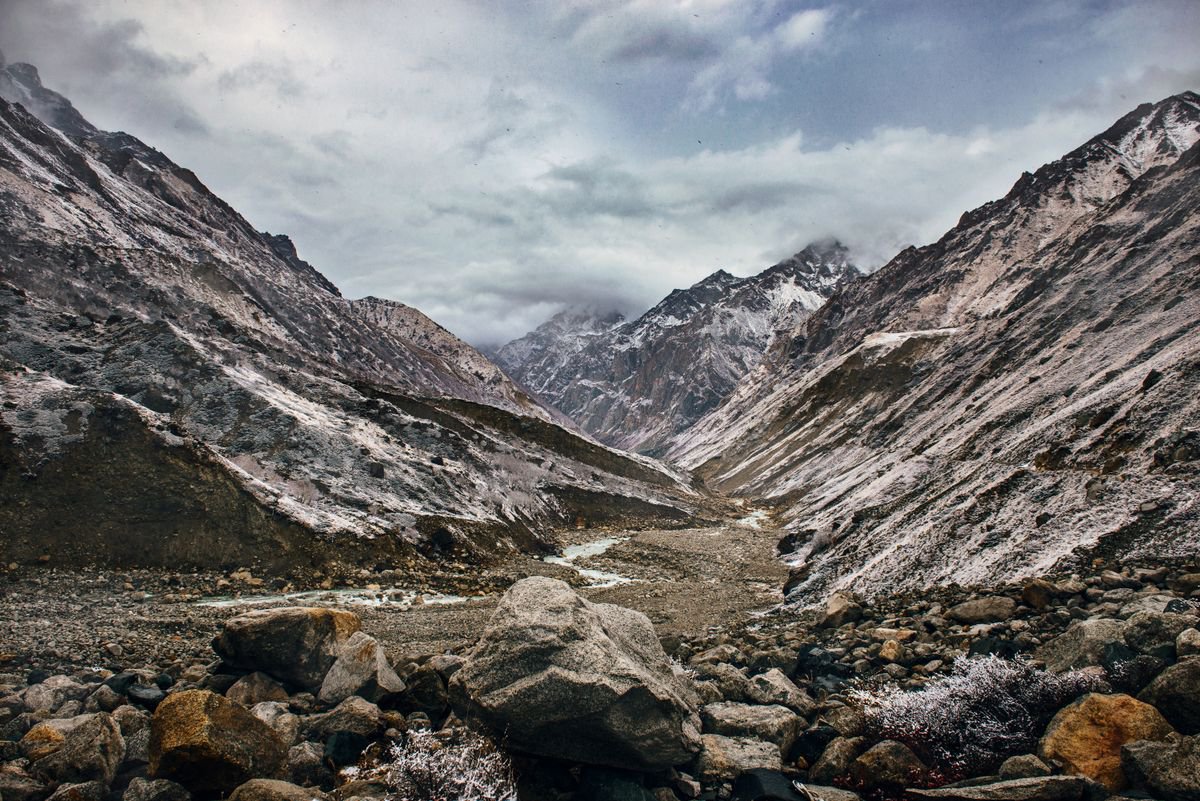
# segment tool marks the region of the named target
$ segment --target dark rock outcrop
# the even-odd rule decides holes
[[[316,607],[293,607],[253,611],[228,620],[213,642],[213,649],[229,664],[250,671],[262,671],[284,682],[306,690],[318,690],[343,647],[362,624],[352,612]]]
[[[535,577],[517,582],[505,595],[467,662],[451,679],[450,688],[457,713],[465,719],[478,721],[505,738],[510,747],[518,751],[593,764],[646,769],[666,768],[689,760],[699,747],[699,722],[692,692],[672,670],[648,620],[640,613],[614,605],[589,603],[561,581]]]

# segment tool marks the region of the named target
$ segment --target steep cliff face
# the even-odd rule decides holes
[[[140,544],[123,550],[97,544],[90,555],[119,554],[153,563],[220,561],[257,539],[279,543],[273,552],[312,562],[373,548],[382,556],[429,549],[431,529],[439,528],[438,542],[478,553],[511,546],[538,547],[541,524],[598,513],[563,500],[590,492],[610,514],[680,515],[694,497],[681,476],[649,460],[625,457],[565,431],[554,437],[523,438],[524,419],[556,430],[553,416],[477,352],[412,308],[379,299],[347,301],[327,279],[300,257],[287,237],[260,233],[188,171],[128,134],[96,131],[60,96],[43,88],[28,65],[9,65],[0,74],[0,202],[0,350],[5,401],[0,417],[6,492],[25,512],[4,511],[5,554],[26,559],[43,542],[81,536],[79,520],[99,537],[133,536]],[[182,488],[189,470],[214,498],[211,516],[179,514],[174,525],[150,524],[174,497],[184,506],[200,502]],[[129,480],[119,481],[88,457],[115,450],[130,467]],[[7,99],[26,100],[58,130]],[[163,464],[164,481],[153,481],[151,464]],[[62,548],[84,561],[88,549]],[[192,546],[172,545],[171,538],[194,539]]]
[[[932,246],[904,251],[873,276],[848,286],[792,332],[767,362],[746,378],[726,403],[673,441],[670,455],[726,491],[773,499],[795,533],[800,597],[843,585],[870,590],[940,581],[991,580],[1097,554],[1194,552],[1200,544],[1200,426],[1200,147],[1200,97],[1190,93],[1139,108],[1083,147],[1021,179],[1006,197],[965,214],[958,225]]]
[[[858,276],[844,247],[834,241],[816,244],[753,277],[742,279],[720,270],[688,289],[677,290],[634,321],[564,313],[525,337],[505,346],[499,353],[501,364],[523,385],[605,443],[652,454],[661,451],[665,442],[719,404],[774,345],[778,336],[821,305],[839,287]]]

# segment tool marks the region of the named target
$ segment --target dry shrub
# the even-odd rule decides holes
[[[855,699],[864,709],[870,734],[879,738],[897,740],[910,747],[929,767],[948,780],[991,772],[1008,756],[1032,752],[1052,715],[1080,694],[1108,688],[1098,675],[1079,671],[1057,675],[1035,667],[1024,659],[1007,660],[994,656],[956,659],[951,674],[934,678],[919,690],[905,692],[894,687],[855,691]]]
[[[471,732],[462,732],[449,741],[444,741],[430,731],[416,730],[408,733],[402,741],[393,744],[375,767],[352,771],[347,777],[380,780],[389,786],[389,801],[517,801],[516,785],[510,761],[491,741]]]

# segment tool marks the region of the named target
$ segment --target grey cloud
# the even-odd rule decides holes
[[[485,348],[495,348],[536,327],[557,312],[583,304],[607,312],[637,313],[644,309],[643,300],[635,293],[614,284],[610,278],[594,273],[580,273],[562,269],[562,265],[538,265],[532,273],[525,264],[520,271],[499,270],[489,266],[477,267],[452,282],[424,287],[406,287],[405,302],[415,306],[460,335],[465,333],[473,344]]]
[[[211,132],[208,126],[193,112],[189,109],[185,108],[179,108],[172,123],[172,127],[184,134],[192,136],[209,136]]]
[[[570,110],[560,104],[540,102],[536,103],[526,99],[515,89],[504,85],[500,80],[492,79],[482,108],[485,118],[482,131],[462,142],[462,148],[474,162],[520,146],[534,146],[560,130],[573,119]]]
[[[353,137],[350,132],[342,130],[314,134],[308,141],[322,154],[341,161],[347,161],[353,154]]]
[[[295,99],[301,96],[306,89],[291,65],[284,63],[255,60],[223,71],[217,76],[217,86],[222,91],[236,91],[255,88],[262,86],[268,87],[279,97],[285,99]]]
[[[908,13],[882,5],[859,17],[840,10],[836,42],[818,52],[766,46],[795,4],[665,4],[636,0],[597,0],[443,4],[436,11],[408,4],[263,3],[252,16],[231,0],[210,0],[195,17],[180,15],[186,0],[0,0],[0,45],[11,59],[37,63],[48,86],[64,93],[98,126],[128,130],[191,169],[259,228],[292,234],[302,255],[351,296],[383,295],[414,305],[473,343],[498,343],[521,334],[564,307],[585,305],[637,314],[666,294],[722,267],[745,276],[823,236],[836,234],[870,264],[880,264],[903,246],[934,240],[967,208],[1002,194],[1019,174],[1084,142],[1135,104],[1200,84],[1200,58],[1184,31],[1194,29],[1195,5],[1107,3],[1126,12],[1101,29],[1082,25],[1070,55],[1055,49],[1065,32],[1051,22],[1026,25],[1018,34],[1050,65],[1034,69],[1018,49],[994,68],[1031,85],[1006,105],[955,95],[915,78],[888,83],[888,70],[906,75],[911,49],[872,48],[864,60],[851,47],[893,36]],[[953,15],[931,8],[916,25],[928,37],[928,20],[989,19],[969,3]],[[973,63],[960,40],[945,39],[939,63]],[[747,114],[719,114],[744,99],[757,100]],[[1053,69],[1060,82],[1037,90],[1036,78]],[[895,87],[887,103],[867,88]],[[276,24],[284,18],[297,25],[283,38]],[[231,20],[250,27],[230,37]]]
[[[5,0],[3,23],[0,27],[0,42],[11,60],[31,61],[48,73],[61,71],[75,78],[109,76],[122,73],[154,79],[190,74],[201,62],[200,57],[184,59],[160,53],[138,41],[144,30],[142,23],[130,18],[96,23],[91,22],[85,5],[74,0]]]
[[[1121,80],[1108,82],[1093,86],[1056,104],[1055,109],[1065,112],[1079,111],[1116,116],[1131,110],[1134,104],[1142,102],[1154,102],[1186,90],[1195,90],[1200,87],[1200,67],[1189,69],[1180,69],[1173,67],[1150,66],[1137,74],[1124,76]]]
[[[758,213],[794,204],[806,194],[812,194],[817,188],[795,181],[773,181],[771,182],[756,182],[739,185],[721,191],[705,204],[708,209],[715,213],[723,213],[735,211]]]
[[[453,203],[451,204],[430,204],[429,209],[435,215],[440,215],[460,217],[476,224],[497,227],[514,227],[519,224],[513,215],[507,213],[472,207],[462,204]]]
[[[46,85],[68,96],[90,122],[104,128],[126,130],[145,138],[148,132],[170,130],[188,137],[208,137],[210,127],[174,87],[173,82],[190,75],[206,62],[202,53],[186,58],[162,53],[143,42],[143,23],[127,17],[97,21],[88,12],[92,7],[74,0],[3,0],[0,21],[0,44],[11,61],[29,61],[37,66]]]
[[[680,8],[665,4],[649,5],[628,0],[606,0],[587,4],[566,4],[552,16],[552,31],[583,45],[586,53],[596,53],[611,61],[629,63],[663,61],[678,62],[686,65],[714,59],[723,49],[719,36],[729,33],[718,26],[703,26],[700,13],[686,7]]]
[[[559,212],[578,217],[597,215],[608,215],[623,218],[645,218],[659,213],[648,199],[644,182],[629,172],[603,161],[579,163],[551,169],[543,176],[557,185],[547,193],[542,198],[543,204]]]
[[[690,63],[710,60],[719,54],[721,48],[708,37],[696,32],[671,26],[664,26],[654,30],[634,32],[627,40],[616,43],[610,52],[610,56],[618,61],[637,62],[641,61],[662,60]]]

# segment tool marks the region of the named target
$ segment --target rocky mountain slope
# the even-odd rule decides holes
[[[659,452],[668,438],[682,431],[722,401],[775,343],[778,332],[795,324],[824,303],[835,290],[858,275],[841,243],[820,242],[754,276],[742,279],[720,270],[686,290],[677,290],[636,320],[622,323],[619,318],[564,312],[526,336],[504,346],[498,353],[499,363],[520,383],[602,441],[617,447],[649,453]]]
[[[529,524],[604,514],[680,515],[694,497],[681,477],[648,460],[627,457],[559,428],[553,416],[478,353],[412,308],[378,299],[348,301],[282,237],[260,233],[188,171],[130,135],[97,131],[62,97],[42,87],[31,65],[10,65],[0,70],[0,360],[4,405],[0,412],[0,483],[6,502],[0,516],[4,557],[153,564],[237,564],[256,559],[282,567],[423,552],[440,559],[456,551],[537,544]]]
[[[1021,178],[1005,197],[969,212],[936,244],[904,251],[871,277],[847,286],[794,330],[772,359],[746,378],[726,403],[673,441],[669,455],[725,491],[772,499],[792,531],[798,598],[841,585],[866,590],[949,581],[988,581],[1105,554],[1192,554],[1200,545],[1200,329],[1200,95],[1188,93],[1137,109],[1076,151]]]

